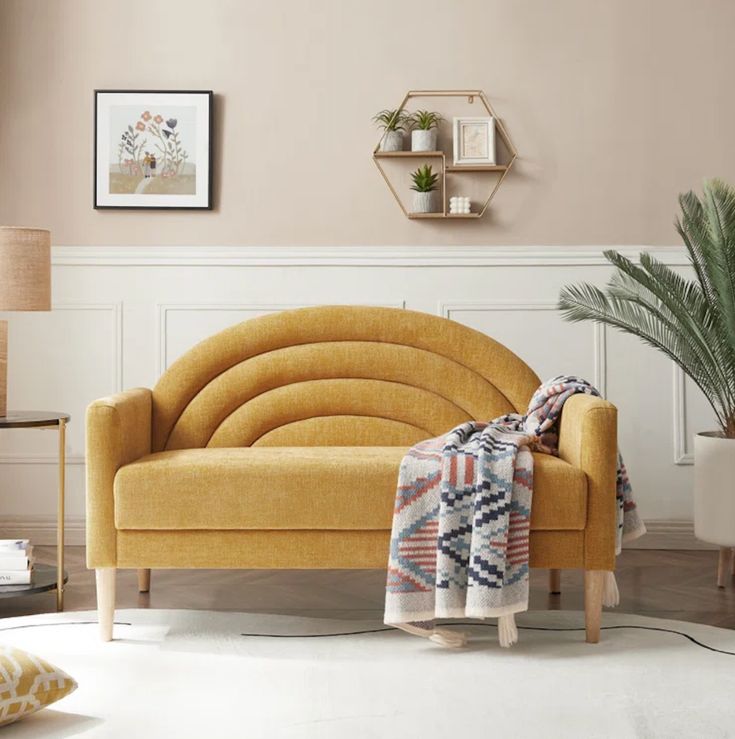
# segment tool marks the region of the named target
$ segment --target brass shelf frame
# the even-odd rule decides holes
[[[480,90],[410,90],[405,95],[398,109],[404,109],[410,99],[424,97],[466,97],[469,103],[473,103],[475,98],[479,99],[489,115],[493,117],[497,134],[502,141],[510,157],[508,163],[491,165],[461,165],[447,164],[445,151],[427,151],[423,152],[405,151],[380,151],[381,137],[373,151],[373,159],[380,173],[405,216],[412,220],[425,219],[477,219],[483,216],[517,157],[517,152],[501,120],[497,115],[484,92]],[[441,162],[442,202],[442,211],[434,213],[415,213],[407,210],[382,165],[380,159],[421,158],[439,158]],[[479,212],[465,214],[452,214],[448,212],[448,202],[446,186],[447,173],[453,175],[471,173],[486,173],[496,172],[501,174]]]

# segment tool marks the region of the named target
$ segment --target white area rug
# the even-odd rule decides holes
[[[43,656],[78,679],[79,689],[59,704],[2,731],[2,739],[25,737],[185,738],[190,737],[394,739],[545,737],[691,738],[735,737],[735,657],[707,650],[678,635],[645,629],[609,629],[599,645],[586,645],[583,631],[520,630],[520,643],[509,650],[498,648],[496,629],[488,625],[463,628],[471,636],[468,647],[453,652],[396,631],[328,638],[294,636],[381,628],[379,621],[332,620],[290,616],[196,611],[118,610],[115,642],[99,643],[96,624],[72,623],[96,620],[95,612],[52,614],[0,620],[0,640]],[[735,652],[735,632],[687,623],[607,613],[603,626],[632,625],[680,630],[715,648]],[[582,627],[583,615],[575,612],[533,612],[519,617],[519,626],[569,629]],[[240,636],[244,633],[292,635],[288,638]]]

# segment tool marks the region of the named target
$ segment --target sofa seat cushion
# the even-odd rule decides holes
[[[149,455],[119,469],[114,479],[115,525],[120,530],[293,529],[352,530],[390,530],[399,467],[406,447],[246,447],[174,450]],[[558,458],[535,453],[535,480],[531,530],[581,530],[585,527],[587,486],[584,473]]]

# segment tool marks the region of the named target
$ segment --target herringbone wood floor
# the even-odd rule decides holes
[[[121,571],[118,577],[117,607],[181,608],[332,615],[349,618],[380,617],[385,574],[380,571],[247,571],[183,570],[153,571],[151,594],[138,594],[135,571]],[[621,597],[619,611],[703,623],[735,629],[735,580],[731,579],[724,590],[715,586],[717,551],[627,550],[619,557],[617,573]],[[565,571],[562,576],[562,595],[553,596],[546,593],[547,572],[534,570],[532,574],[530,608],[534,610],[552,609],[581,610],[583,606],[582,577],[580,571]],[[66,610],[85,610],[95,608],[94,573],[86,570],[83,547],[67,547],[67,567],[70,578],[66,592]],[[9,600],[0,600],[0,617],[54,610],[55,595],[50,593]],[[54,562],[55,550],[51,547],[36,547],[38,561]]]

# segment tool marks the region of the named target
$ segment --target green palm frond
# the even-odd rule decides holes
[[[566,287],[561,291],[559,305],[565,319],[572,321],[593,321],[610,326],[638,337],[673,360],[701,390],[709,402],[725,435],[735,438],[735,189],[719,180],[705,182],[703,200],[690,192],[680,197],[681,215],[676,225],[686,247],[696,280],[689,280],[648,254],[642,253],[639,265],[611,250],[604,255],[617,270],[604,290],[589,284]]]
[[[714,296],[714,289],[709,279],[706,267],[706,263],[700,245],[708,240],[707,225],[702,204],[698,197],[691,191],[679,196],[679,202],[682,213],[675,223],[678,232],[684,242],[699,282],[703,290],[710,299]]]
[[[563,289],[560,298],[560,306],[566,319],[575,322],[590,320],[608,325],[638,337],[650,346],[664,353],[684,370],[700,388],[705,395],[709,397],[711,385],[707,372],[696,354],[686,342],[680,340],[680,336],[660,315],[632,301],[613,296],[592,285],[584,284],[577,286],[570,286]],[[716,407],[718,422],[722,423],[723,417]]]
[[[712,305],[718,315],[723,329],[727,332],[731,341],[735,343],[735,191],[719,180],[714,180],[705,184],[704,191],[704,211],[709,227],[710,239],[704,243],[706,258],[705,264],[709,267],[710,278],[718,298]]]
[[[607,252],[606,257],[619,269],[610,282],[608,289],[610,294],[635,303],[654,314],[675,333],[699,359],[702,371],[717,392],[722,384],[727,385],[727,376],[723,367],[724,359],[718,352],[716,337],[710,329],[710,311],[698,285],[686,281],[669,268],[647,254],[640,255],[641,266],[639,267],[615,252]]]

